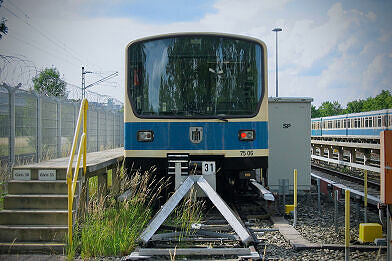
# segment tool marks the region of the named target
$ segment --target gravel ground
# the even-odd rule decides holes
[[[299,196],[297,229],[303,237],[313,243],[344,244],[344,204],[339,204],[339,214],[340,216],[338,233],[335,233],[334,220],[334,203],[324,196],[322,199],[322,209],[320,213],[317,208],[317,195],[311,196],[307,195],[305,196]],[[259,235],[258,238],[266,244],[266,260],[344,260],[344,251],[338,250],[319,249],[305,250],[294,250],[290,245],[278,231],[273,232],[271,231]],[[386,256],[385,251],[351,251],[351,260],[385,260]],[[357,245],[359,223],[362,222],[363,212],[358,215],[356,206],[353,202],[351,206],[351,242]],[[41,256],[37,259],[33,257],[23,256],[0,256],[0,260],[66,260],[64,257],[55,256],[45,257]],[[255,224],[254,228],[272,228],[274,224],[269,220],[260,220]],[[372,222],[379,223],[378,213],[372,211],[368,211],[368,222]],[[117,257],[108,257],[104,258],[89,259],[95,260],[116,261],[121,259]],[[292,203],[292,199],[286,198],[286,204]],[[293,221],[292,217],[287,217],[290,223]],[[193,260],[189,258],[186,260]]]
[[[334,218],[334,204],[326,198],[322,198],[322,209],[320,214],[317,208],[317,195],[315,196],[305,196],[299,197],[298,208],[298,214],[297,229],[303,237],[313,243],[340,244],[344,244],[344,208],[343,204],[339,204],[339,214],[340,216],[338,233],[335,233]],[[321,250],[294,250],[279,232],[266,232],[261,238],[267,242],[266,257],[271,260],[344,260],[344,251],[323,249]],[[385,260],[385,251],[352,251],[350,256],[352,260]],[[351,243],[357,244],[359,224],[363,216],[362,210],[359,217],[356,206],[352,203],[351,208]],[[372,222],[379,223],[378,213],[368,211],[368,222]],[[272,227],[272,224],[268,224],[264,222],[259,226],[264,227]],[[293,200],[289,198],[286,198],[287,205]],[[289,223],[293,221],[292,217],[288,217]]]

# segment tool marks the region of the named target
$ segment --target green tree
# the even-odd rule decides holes
[[[2,17],[0,24],[0,38],[1,40],[4,34],[5,36],[8,32],[8,27],[6,25],[6,18]],[[3,2],[3,0],[0,0],[0,8]]]
[[[321,117],[325,117],[329,116],[342,114],[344,112],[340,104],[336,101],[332,102],[327,101],[322,103],[318,110],[320,114]]]
[[[390,108],[392,108],[392,97],[390,91],[386,90],[382,90],[382,92],[374,98],[370,97],[364,102],[363,111],[367,111],[380,110]]]
[[[320,117],[320,113],[318,109],[317,110],[316,106],[312,105],[311,108],[311,118],[316,118]]]
[[[60,76],[59,71],[55,68],[46,68],[33,78],[34,88],[39,94],[50,96],[65,97],[67,96],[66,89],[66,85],[65,81],[60,78]]]
[[[347,113],[358,113],[363,111],[364,104],[364,100],[358,99],[360,100],[355,100],[347,103],[346,112]]]

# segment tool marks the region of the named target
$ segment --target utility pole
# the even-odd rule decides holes
[[[118,76],[118,72],[113,73],[93,83],[88,85],[89,86],[85,86],[85,74],[89,73],[93,73],[94,72],[86,71],[85,70],[83,66],[82,68],[82,99],[86,98],[86,89],[110,79],[115,77]]]
[[[276,28],[271,31],[274,31],[276,34],[276,97],[278,97],[278,32],[282,31],[282,29],[280,28]]]

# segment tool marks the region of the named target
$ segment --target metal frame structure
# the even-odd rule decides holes
[[[146,229],[140,234],[139,240],[146,244],[151,238],[166,219],[178,204],[181,200],[190,190],[196,183],[211,201],[238,235],[243,243],[247,245],[254,240],[248,232],[243,226],[230,208],[222,199],[213,189],[208,183],[202,175],[190,175],[184,182],[169,199],[157,213],[153,219],[150,222]]]

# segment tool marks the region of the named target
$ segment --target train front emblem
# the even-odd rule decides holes
[[[196,144],[201,142],[203,138],[203,128],[201,127],[190,127],[189,130],[189,135],[191,142]]]

